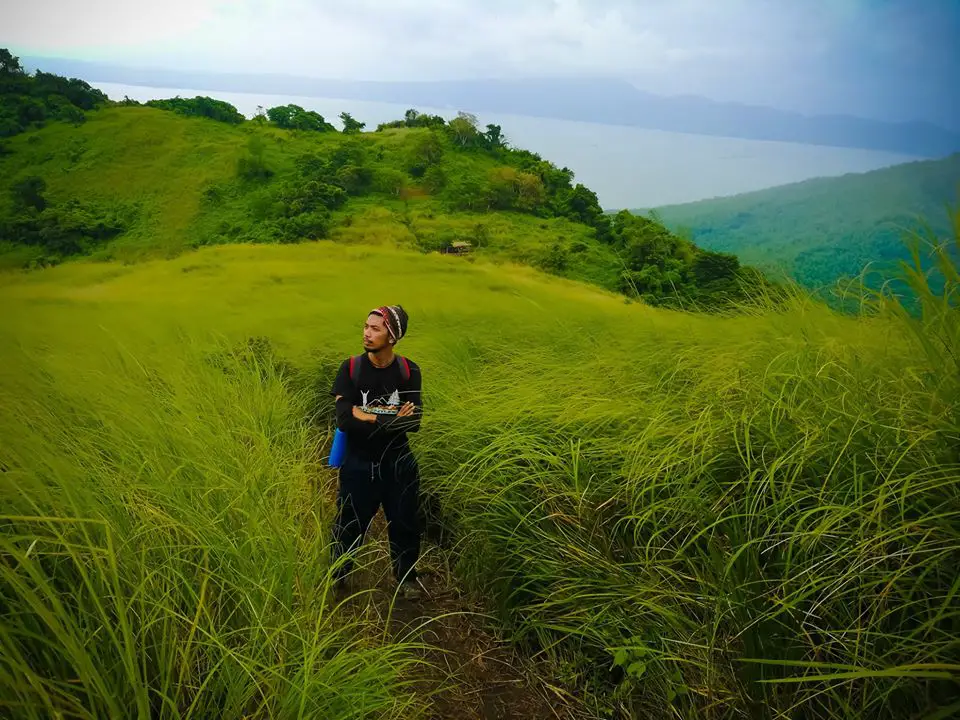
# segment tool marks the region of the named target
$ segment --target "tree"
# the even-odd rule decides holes
[[[440,192],[446,186],[447,178],[442,166],[438,164],[430,167],[423,175],[422,184],[427,191],[435,194]]]
[[[513,209],[532,213],[541,207],[545,199],[545,192],[540,178],[530,173],[521,172],[509,166],[501,166],[492,169],[488,172],[486,195],[487,206],[492,209]]]
[[[284,208],[284,214],[288,217],[295,217],[301,214],[315,212],[324,208],[333,210],[343,206],[347,201],[347,194],[342,188],[319,181],[311,180],[305,182],[289,182],[284,184],[280,190],[278,197]]]
[[[447,183],[447,193],[456,208],[464,210],[479,210],[486,207],[486,185],[481,178],[473,174],[467,174]]]
[[[237,162],[237,174],[241,179],[252,182],[262,182],[267,180],[273,175],[273,171],[268,167],[265,158],[265,144],[261,136],[253,135],[247,143],[247,154],[239,158]]]
[[[292,119],[295,111],[293,105],[286,105],[273,107],[267,110],[266,114],[270,122],[274,123],[278,127],[285,129],[289,129],[293,127],[293,123]]]
[[[477,118],[472,114],[460,111],[456,118],[450,121],[449,126],[453,136],[454,141],[461,147],[466,147],[475,143],[480,134],[477,128]]]
[[[500,125],[488,124],[486,133],[484,133],[484,136],[488,145],[492,149],[498,149],[506,146],[507,143],[506,138],[502,133],[502,129]]]
[[[268,119],[278,127],[285,129],[294,129],[319,132],[337,131],[335,127],[327,122],[322,116],[314,111],[309,111],[295,104],[272,107],[267,112]]]
[[[708,251],[702,251],[693,262],[693,272],[698,284],[702,285],[712,282],[723,280],[729,280],[735,278],[740,268],[739,258],[735,255]]]
[[[359,195],[364,193],[370,186],[373,179],[373,170],[369,167],[350,164],[340,167],[335,174],[335,183],[351,195]]]
[[[24,71],[18,57],[14,56],[7,48],[0,48],[0,76],[13,75],[23,75]]]
[[[567,269],[569,262],[568,250],[558,241],[554,241],[544,254],[540,257],[538,265],[544,270],[556,274],[561,274]]]
[[[551,163],[547,161],[540,161],[535,164],[531,170],[540,176],[548,192],[552,197],[572,188],[572,183],[575,176],[573,171],[566,167],[559,169]]]
[[[414,109],[408,109],[405,113],[403,124],[407,127],[426,127],[433,128],[445,126],[446,122],[443,117],[435,115],[432,116],[424,113],[420,113]]]
[[[396,197],[401,195],[406,186],[406,177],[402,172],[388,167],[383,167],[378,169],[373,178],[373,189],[378,192]]]
[[[341,112],[339,117],[343,124],[343,128],[342,132],[345,134],[353,134],[361,132],[367,123],[360,122],[355,119],[347,112]]]
[[[317,153],[307,153],[298,156],[294,162],[296,168],[300,175],[308,179],[324,180],[332,174],[331,164],[329,159]]]
[[[231,104],[205,96],[198,96],[188,99],[179,97],[168,99],[147,101],[146,105],[189,116],[206,117],[214,120],[231,124],[241,124],[246,118]]]
[[[517,209],[527,212],[535,212],[544,206],[546,199],[546,192],[543,184],[541,180],[538,176],[531,173],[519,172],[516,180],[517,196],[516,205]]]
[[[331,155],[330,159],[331,167],[335,170],[349,164],[361,166],[366,164],[367,153],[365,144],[359,139],[352,138],[352,139],[341,142]]]
[[[415,177],[422,177],[428,169],[440,161],[443,154],[443,146],[436,132],[429,131],[417,137],[412,144],[409,157],[409,172]]]
[[[42,212],[47,206],[47,202],[43,195],[46,188],[46,184],[42,177],[34,176],[30,176],[15,184],[12,189],[13,198],[16,205],[23,208],[33,208],[38,211]]]
[[[602,214],[602,210],[595,192],[581,184],[577,184],[573,191],[568,197],[566,202],[568,215],[572,218],[589,225],[594,225],[597,217]]]
[[[511,167],[498,167],[489,170],[486,194],[487,206],[492,209],[509,209],[513,207],[516,196],[517,172]]]

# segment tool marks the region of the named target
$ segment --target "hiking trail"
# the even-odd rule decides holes
[[[342,612],[366,614],[394,640],[411,640],[424,646],[421,656],[426,662],[418,667],[416,685],[431,702],[430,720],[529,720],[533,719],[584,720],[588,717],[573,696],[549,682],[546,668],[540,673],[533,661],[523,658],[506,642],[497,637],[481,608],[459,591],[445,563],[444,551],[424,540],[418,571],[424,592],[420,601],[413,602],[393,597],[395,587],[390,570],[386,526],[382,512],[377,512],[363,546],[376,553],[376,559],[353,572],[348,598],[343,601]]]

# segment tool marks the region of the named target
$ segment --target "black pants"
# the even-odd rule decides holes
[[[416,578],[415,566],[420,552],[420,530],[418,520],[419,472],[415,457],[408,451],[382,458],[379,462],[365,461],[347,454],[339,473],[339,488],[337,498],[337,516],[334,528],[334,545],[335,559],[361,546],[370,523],[382,504],[387,523],[394,576],[399,580]],[[349,558],[337,571],[337,577],[344,577],[353,567]]]

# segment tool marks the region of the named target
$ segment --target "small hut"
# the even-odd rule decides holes
[[[472,247],[470,242],[459,240],[450,243],[442,252],[446,254],[465,255],[469,253]]]

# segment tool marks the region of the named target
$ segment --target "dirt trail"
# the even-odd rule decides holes
[[[364,546],[377,552],[378,558],[367,567],[356,572],[351,580],[351,592],[360,594],[346,601],[350,611],[371,614],[388,627],[391,638],[412,640],[425,645],[424,659],[434,667],[423,665],[423,677],[415,679],[425,696],[432,696],[432,720],[532,720],[536,719],[583,720],[587,717],[577,706],[576,700],[548,682],[548,671],[521,659],[511,647],[497,638],[490,625],[480,616],[481,610],[460,593],[444,565],[442,550],[426,544],[418,567],[425,592],[418,603],[393,598],[394,586],[390,573],[386,542],[386,528],[381,514],[377,515]]]

